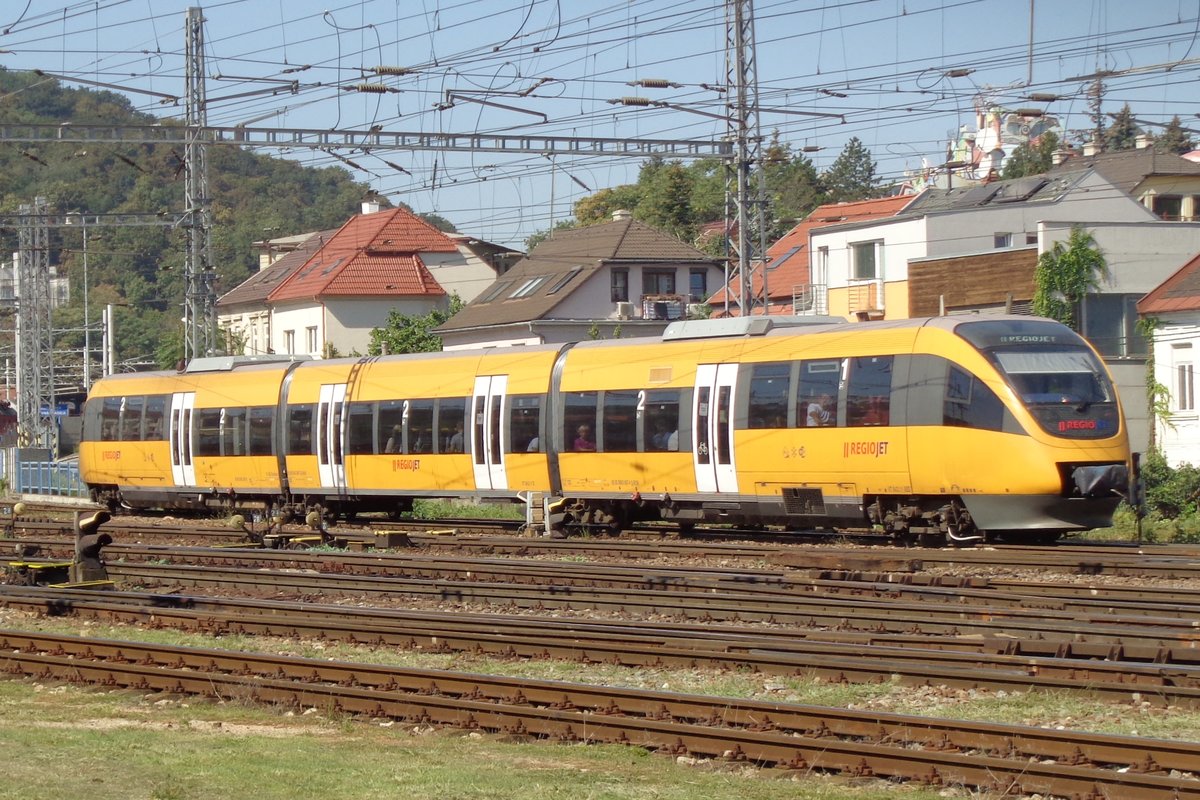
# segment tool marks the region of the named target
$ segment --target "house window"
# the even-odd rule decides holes
[[[534,292],[548,280],[550,276],[539,276],[530,279],[522,284],[510,295],[510,299],[518,299],[532,295]]]
[[[819,285],[824,285],[828,279],[829,255],[829,249],[826,245],[818,248],[817,253],[816,271],[812,278],[813,283]]]
[[[1030,232],[1025,234],[1025,245],[1036,245],[1038,242],[1038,234],[1035,232]]]
[[[1145,356],[1148,351],[1146,338],[1136,330],[1137,313],[1136,303],[1140,296],[1136,294],[1102,293],[1086,295],[1083,305],[1083,334],[1102,355],[1119,357]]]
[[[565,275],[560,277],[546,292],[547,295],[554,295],[569,283],[575,277],[583,270],[577,266]]]
[[[1180,411],[1195,411],[1194,382],[1194,369],[1192,361],[1192,348],[1190,344],[1173,346],[1172,351],[1172,358],[1175,369],[1175,384],[1174,388],[1175,410]]]
[[[878,252],[881,241],[876,241],[855,243],[850,245],[852,258],[853,278],[859,280],[871,280],[879,278]]]
[[[643,295],[675,295],[675,270],[659,270],[643,269],[643,286],[642,291]]]
[[[284,330],[285,350],[286,353],[291,354],[296,352],[295,345],[295,330]]]
[[[307,351],[310,353],[314,353],[318,351],[318,347],[317,326],[310,326],[306,328]]]
[[[708,297],[707,286],[707,270],[703,269],[691,269],[689,275],[689,294],[691,302],[702,302]]]
[[[1154,195],[1151,199],[1153,213],[1160,218],[1164,220],[1179,221],[1182,217],[1182,210],[1183,200],[1182,196],[1174,195]]]
[[[485,303],[493,300],[512,285],[514,281],[502,281],[495,284],[482,295],[478,298],[476,302],[481,303]]]
[[[613,269],[611,272],[611,300],[614,302],[624,302],[629,300],[629,273],[628,269]]]
[[[1176,393],[1178,410],[1183,411],[1194,410],[1194,384],[1193,367],[1191,363],[1177,365],[1177,382]]]
[[[1003,233],[994,233],[994,248],[999,249],[1012,247],[1012,234],[1007,232]]]

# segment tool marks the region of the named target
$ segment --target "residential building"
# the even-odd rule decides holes
[[[724,277],[721,265],[695,248],[633,219],[628,212],[615,212],[613,222],[556,232],[438,329],[446,350],[486,346],[508,346],[584,340],[593,335],[628,337],[659,334],[670,321],[708,312],[703,302]]]
[[[827,314],[826,274],[829,258],[829,250],[811,251],[809,247],[809,234],[817,228],[893,216],[914,200],[913,194],[869,200],[827,204],[814,209],[808,216],[768,248],[762,265],[754,268],[749,279],[752,297],[761,298],[766,281],[767,314]],[[739,315],[740,278],[735,278],[708,299],[714,316]]]
[[[1138,313],[1154,321],[1153,348],[1154,382],[1166,391],[1165,404],[1166,417],[1155,419],[1154,442],[1170,465],[1177,467],[1184,464],[1200,465],[1200,410],[1196,403],[1197,367],[1200,362],[1200,255],[1196,255],[1136,304]]]
[[[447,235],[405,209],[380,210],[377,205],[365,203],[362,214],[354,216],[339,229],[257,243],[262,270],[218,300],[218,322],[243,354],[298,353],[318,357],[368,352],[371,330],[386,325],[390,314],[423,315],[435,309],[447,309],[453,293],[469,301],[491,284],[514,251],[463,235]]]
[[[1200,195],[1200,165],[1143,150],[1073,158],[1048,174],[949,190],[927,190],[893,218],[815,229],[810,235],[810,248],[829,250],[828,310],[830,314],[866,319],[958,313],[1029,313],[1034,291],[1033,275],[1039,256],[1068,240],[1072,227],[1081,226],[1091,235],[1106,259],[1109,273],[1097,292],[1087,295],[1080,310],[1081,330],[1105,357],[1122,395],[1134,450],[1144,450],[1151,445],[1150,409],[1145,397],[1147,344],[1136,330],[1136,301],[1164,281],[1181,261],[1200,250],[1200,226],[1184,220],[1191,206],[1180,203],[1181,214],[1154,214],[1158,197],[1166,193],[1188,198]]]

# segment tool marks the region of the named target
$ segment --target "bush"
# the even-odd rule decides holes
[[[1146,507],[1148,513],[1164,519],[1175,519],[1196,514],[1198,501],[1200,497],[1200,469],[1189,464],[1184,464],[1177,468],[1171,467],[1160,451],[1154,450],[1147,453],[1141,464],[1141,479],[1144,487]]]

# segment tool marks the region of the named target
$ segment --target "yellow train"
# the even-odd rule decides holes
[[[672,520],[686,527],[702,521],[885,530],[902,539],[922,535],[969,542],[1003,531],[1045,536],[1106,525],[1129,485],[1130,455],[1121,405],[1101,360],[1084,340],[1063,325],[1040,318],[972,316],[864,323],[787,324],[764,318],[675,323],[659,338],[335,360],[218,358],[194,360],[184,371],[116,375],[96,383],[85,407],[80,470],[95,499],[112,507],[255,507],[289,515],[319,513],[329,520],[363,511],[404,511],[421,496],[523,501],[555,532],[581,526],[620,527],[638,519]]]

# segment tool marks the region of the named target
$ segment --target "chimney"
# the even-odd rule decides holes
[[[1099,151],[1099,146],[1097,142],[1093,140],[1088,142],[1083,145],[1083,155],[1086,157],[1095,156]]]
[[[613,221],[623,221],[631,219],[632,215],[631,211],[624,209],[620,209],[612,211],[612,217]]]
[[[1140,133],[1135,138],[1135,145],[1136,149],[1145,149],[1151,145],[1153,140],[1148,134]]]
[[[369,199],[363,201],[361,205],[361,213],[365,215],[379,212],[381,208],[379,202],[375,199]]]
[[[1052,165],[1059,165],[1066,161],[1071,156],[1071,152],[1069,149],[1060,147],[1054,150],[1051,155]]]

